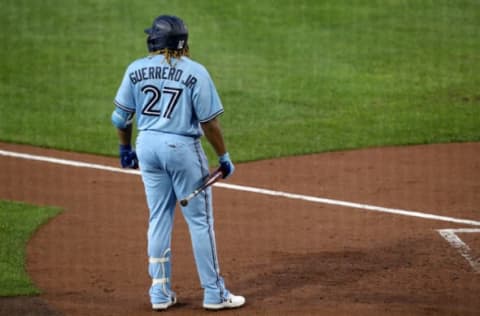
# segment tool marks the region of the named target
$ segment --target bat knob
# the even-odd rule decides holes
[[[180,201],[180,204],[183,206],[187,206],[188,202],[188,200],[184,199]]]

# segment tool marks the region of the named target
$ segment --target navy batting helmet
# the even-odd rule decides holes
[[[148,34],[147,43],[148,50],[151,52],[163,49],[181,50],[187,47],[188,33],[187,27],[181,19],[175,16],[163,15],[154,19],[152,27],[145,29],[145,33]]]

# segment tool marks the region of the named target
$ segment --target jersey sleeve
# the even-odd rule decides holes
[[[135,109],[134,94],[131,81],[129,77],[129,72],[128,68],[127,68],[120,86],[118,90],[114,100],[114,104],[119,108],[126,112],[130,113],[134,113]]]
[[[208,122],[218,116],[224,112],[223,106],[215,86],[208,72],[204,69],[202,76],[197,82],[194,89],[193,100],[193,105],[195,113],[200,123]]]

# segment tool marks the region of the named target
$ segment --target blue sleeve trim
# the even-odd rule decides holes
[[[224,110],[222,109],[220,110],[209,117],[205,119],[199,120],[200,123],[205,123],[211,120],[212,120],[220,115],[224,113]]]
[[[116,106],[122,110],[129,113],[135,113],[135,109],[132,109],[119,103],[117,100],[114,100],[114,102],[115,106]]]

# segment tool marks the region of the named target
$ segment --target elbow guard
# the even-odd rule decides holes
[[[124,129],[131,125],[133,121],[134,112],[128,112],[123,110],[118,107],[116,107],[112,114],[111,118],[112,124],[116,127],[120,129]]]

